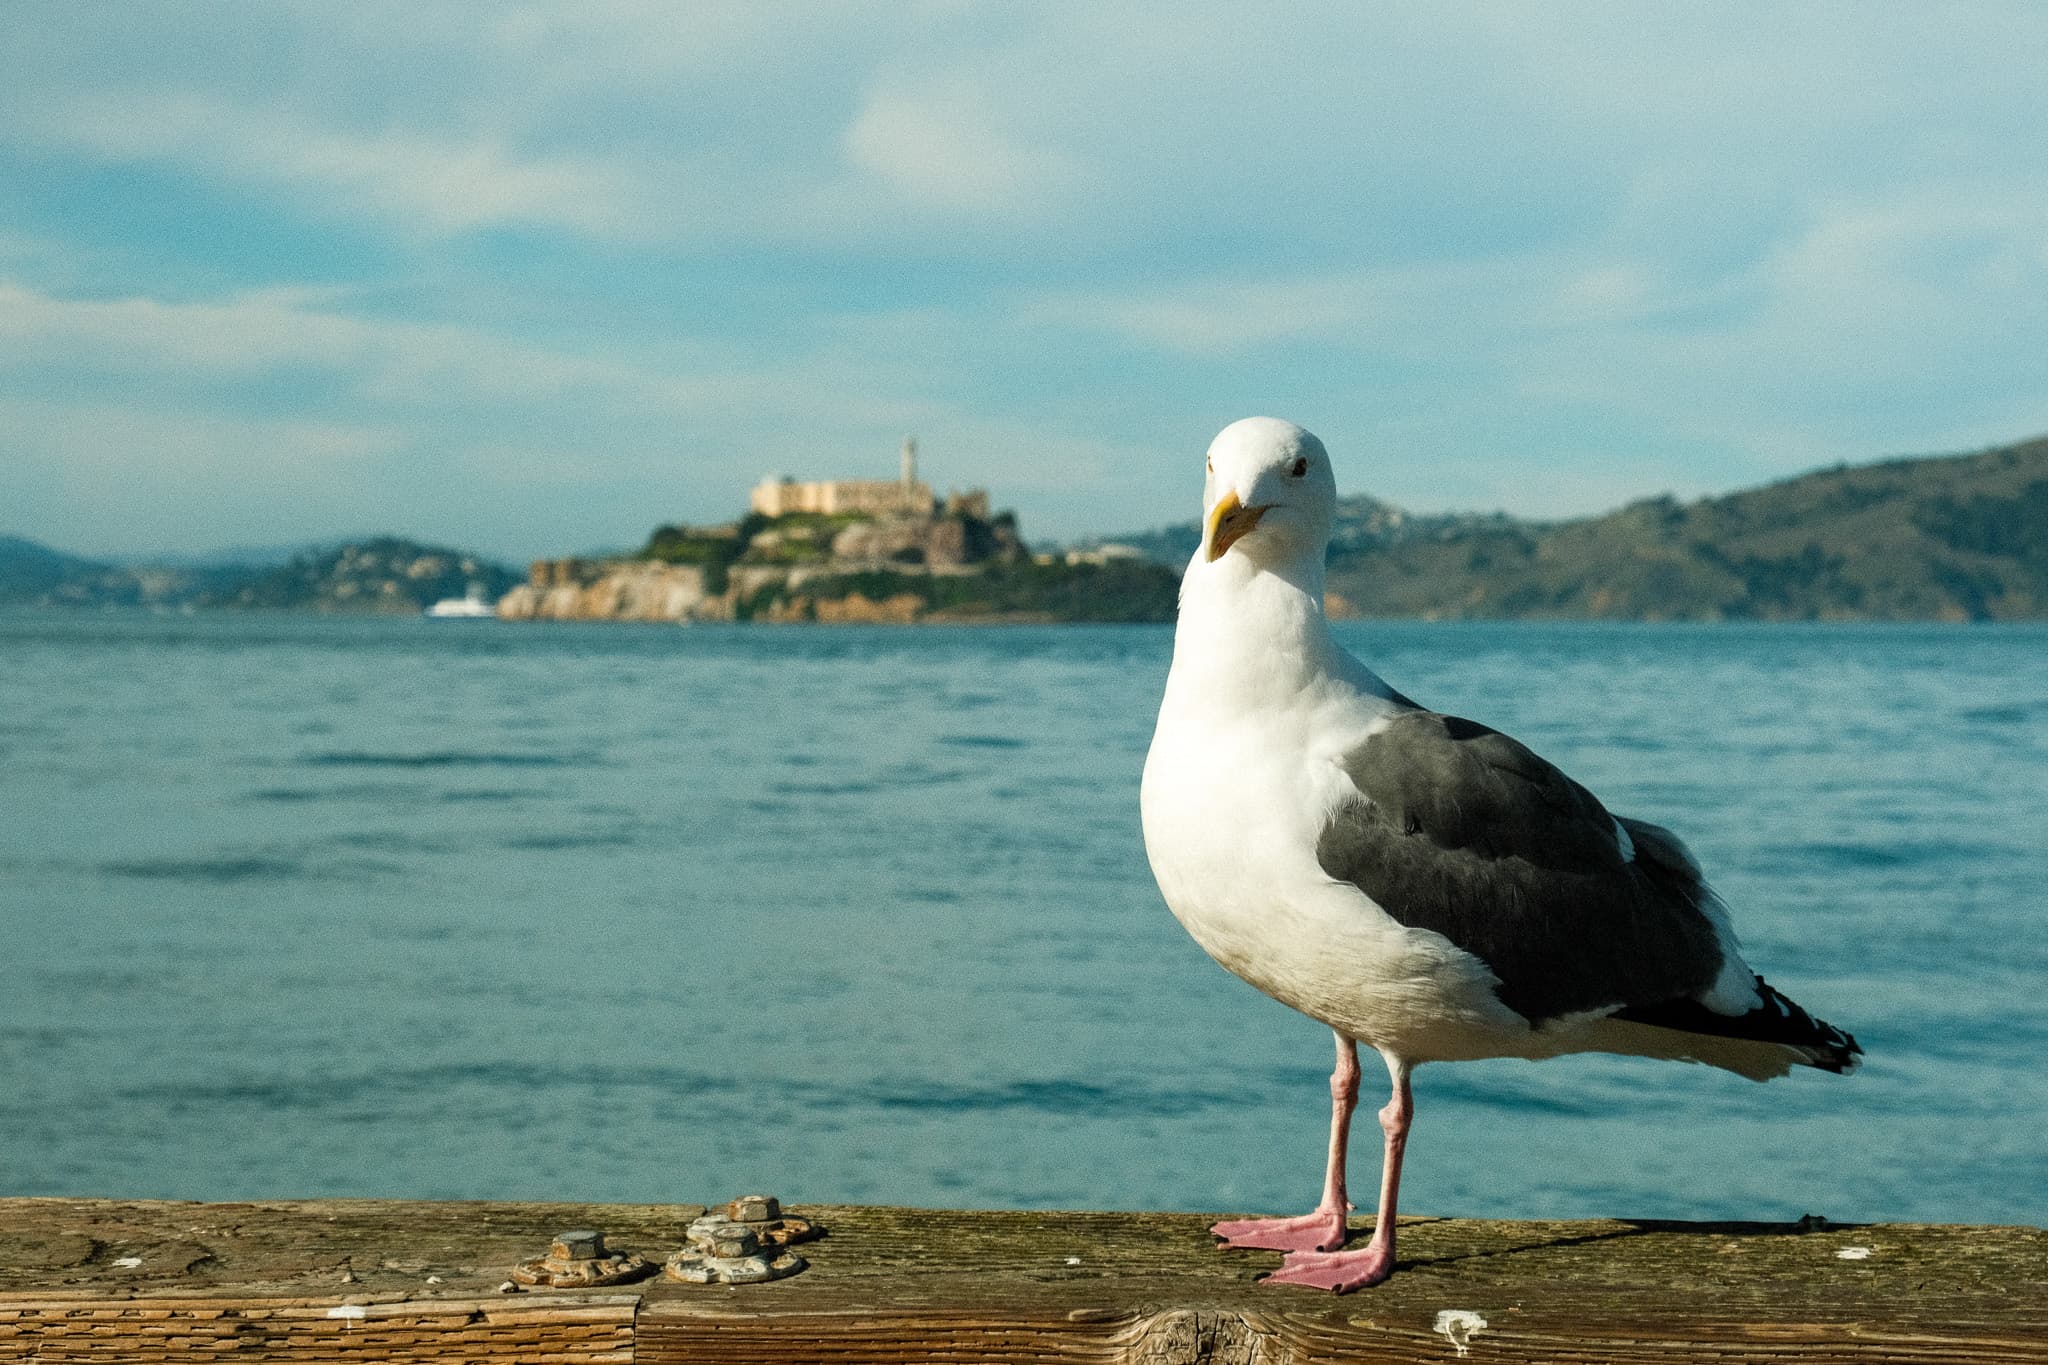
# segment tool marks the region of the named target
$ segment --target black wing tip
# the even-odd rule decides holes
[[[1810,1053],[1807,1065],[1836,1074],[1849,1074],[1858,1068],[1864,1050],[1851,1033],[1814,1016],[1758,976],[1755,985],[1763,1000],[1762,1008],[1771,1011],[1785,1021],[1795,1036],[1784,1040]]]
[[[1846,1075],[1856,1071],[1865,1052],[1851,1033],[1817,1018],[1758,976],[1754,983],[1761,1002],[1755,1009],[1736,1017],[1713,1012],[1695,999],[1685,998],[1623,1009],[1611,1017],[1632,1022],[1706,1035],[1778,1044],[1799,1052],[1801,1064],[1834,1074]]]
[[[1848,1075],[1859,1069],[1865,1051],[1851,1033],[1808,1015],[1819,1037],[1814,1042],[1793,1044],[1808,1054],[1804,1064],[1836,1075]]]

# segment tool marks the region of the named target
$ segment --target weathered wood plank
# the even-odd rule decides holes
[[[871,1361],[1181,1361],[1452,1360],[1586,1361],[2048,1361],[2048,1234],[2030,1228],[1404,1220],[1401,1269],[1386,1285],[1342,1298],[1255,1283],[1278,1255],[1215,1250],[1203,1215],[976,1212],[825,1206],[799,1208],[829,1233],[802,1249],[812,1268],[793,1279],[753,1286],[693,1286],[657,1279],[599,1290],[497,1293],[513,1263],[541,1253],[558,1230],[602,1229],[613,1248],[663,1259],[703,1207],[371,1201],[205,1204],[0,1199],[0,1360]]]

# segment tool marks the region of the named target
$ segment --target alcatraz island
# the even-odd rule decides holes
[[[634,556],[603,559],[567,558],[534,561],[527,583],[510,589],[496,604],[499,619],[871,623],[1002,621],[1161,621],[1173,619],[1178,575],[1127,546],[1033,556],[1021,538],[1013,511],[991,512],[987,490],[951,491],[941,498],[918,476],[916,439],[907,438],[901,448],[898,479],[803,481],[772,475],[753,487],[746,516],[735,522],[704,526],[662,525]]]

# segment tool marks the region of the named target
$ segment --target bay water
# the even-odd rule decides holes
[[[1327,1116],[1328,1034],[1212,965],[1171,919],[1150,880],[1138,829],[1137,782],[1172,645],[1168,627],[726,628],[13,611],[0,622],[0,1194],[227,1199],[344,1196],[709,1202],[758,1188],[788,1199],[985,1207],[1301,1211],[1318,1193]],[[1805,1071],[1764,1086],[1703,1068],[1600,1056],[1423,1067],[1403,1211],[1455,1215],[2048,1222],[2048,628],[1347,623],[1343,640],[1403,691],[1514,734],[1626,812],[1679,830],[1732,906],[1751,960],[1778,986],[1864,1042],[1867,1067],[1849,1079]],[[1364,1122],[1353,1162],[1368,1190],[1378,1143]]]

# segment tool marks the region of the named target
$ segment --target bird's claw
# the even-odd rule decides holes
[[[1329,1252],[1341,1247],[1348,1234],[1342,1209],[1319,1209],[1309,1214],[1287,1218],[1257,1219],[1217,1222],[1209,1231],[1221,1239],[1220,1248],[1275,1250],[1289,1252]]]
[[[1392,1249],[1375,1242],[1357,1250],[1330,1252],[1304,1251],[1287,1255],[1280,1269],[1263,1278],[1263,1283],[1298,1285],[1341,1293],[1378,1284],[1390,1275],[1395,1265]]]

